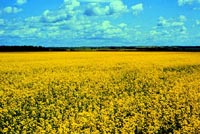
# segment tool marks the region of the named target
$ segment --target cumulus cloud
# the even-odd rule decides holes
[[[194,3],[200,3],[200,0],[178,0],[178,5],[181,6],[186,5],[190,5]]]
[[[110,8],[110,12],[113,13],[118,13],[123,12],[127,10],[127,6],[122,3],[124,2],[117,0],[112,2],[111,2],[109,6]]]
[[[95,44],[98,40],[100,45],[107,43],[120,42],[124,40],[139,45],[144,44],[148,44],[150,40],[150,42],[165,42],[170,43],[169,41],[181,40],[182,42],[182,37],[191,36],[189,33],[192,30],[196,30],[194,27],[200,26],[200,20],[194,21],[194,18],[190,20],[184,15],[177,16],[177,18],[168,18],[160,17],[157,22],[155,27],[150,30],[151,26],[150,25],[146,25],[142,22],[140,27],[133,26],[134,24],[138,25],[139,21],[133,24],[130,24],[131,20],[126,17],[132,14],[137,15],[143,11],[144,7],[143,3],[139,3],[135,5],[130,5],[130,2],[127,6],[122,0],[63,0],[62,6],[61,4],[58,9],[50,10],[52,9],[46,9],[43,13],[38,16],[31,16],[35,14],[29,14],[30,16],[24,19],[18,15],[14,15],[14,19],[12,19],[13,15],[6,17],[7,14],[17,13],[21,11],[20,5],[25,4],[25,0],[13,0],[17,2],[13,5],[1,9],[0,14],[6,14],[4,19],[0,19],[0,33],[1,37],[5,36],[4,40],[7,40],[6,36],[8,37],[12,37],[12,41],[15,41],[15,37],[20,38],[25,40],[29,40],[28,43],[32,42],[43,41],[48,44],[48,41],[53,44],[60,43],[67,44],[66,42],[83,44],[88,42],[88,44],[92,44],[91,39]],[[195,0],[179,0],[181,5],[186,5],[196,3],[199,1]],[[190,26],[191,22],[195,23],[193,29]],[[118,16],[121,15],[119,19],[116,20],[116,16]],[[127,13],[123,17],[122,13]],[[18,19],[20,21],[13,22]],[[185,24],[187,20],[187,26]],[[30,41],[29,39],[35,39]]]
[[[57,42],[61,43],[64,41],[72,41],[74,44],[77,40],[81,39],[88,40],[86,41],[93,40],[98,40],[103,42],[99,44],[104,44],[106,41],[108,44],[108,40],[112,40],[112,42],[115,38],[118,43],[124,39],[125,40],[129,35],[127,31],[128,29],[129,31],[127,24],[123,23],[116,24],[112,24],[112,22],[108,20],[101,20],[97,22],[93,22],[89,17],[81,16],[83,17],[76,17],[66,20],[66,16],[62,17],[61,12],[66,10],[62,10],[56,11],[47,10],[45,11],[44,11],[42,16],[38,16],[38,17],[35,16],[27,18],[22,22],[18,22],[14,23],[12,22],[8,22],[7,25],[10,28],[3,32],[2,31],[3,36],[10,36],[22,39],[26,38],[26,41],[30,39],[37,42],[37,39],[40,38],[40,42],[42,40],[48,41],[49,37],[50,38],[52,39],[49,41],[56,40],[60,40]],[[45,16],[47,17],[45,21],[40,19],[44,19],[44,15]],[[55,14],[57,14],[61,15],[60,17]]]
[[[127,38],[129,36],[127,31],[128,29],[126,24],[125,23],[121,23],[117,25],[112,24],[109,20],[104,20],[106,21],[102,21],[102,22],[97,24],[93,26],[90,33],[92,33],[92,34],[88,36],[91,38],[98,38],[105,39],[116,38],[120,39]]]
[[[179,19],[173,20],[175,19],[165,19],[165,18],[161,16],[162,17],[159,17],[157,25],[159,27],[180,27],[184,26],[186,19],[186,17],[182,15],[181,15],[177,18]]]
[[[3,25],[4,25],[4,19],[0,19],[0,26]]]
[[[53,23],[64,20],[67,20],[71,18],[70,14],[69,14],[63,10],[57,11],[53,12],[55,11],[45,10],[43,13],[42,18],[41,16],[41,21],[46,22],[50,22],[51,23],[52,22]]]
[[[53,12],[53,11],[46,10],[46,12],[45,10],[40,20],[43,22],[56,23],[60,22],[61,21],[69,20],[73,18],[73,14],[69,12],[64,11],[66,10],[61,10]]]
[[[134,5],[130,8],[132,9],[134,15],[138,15],[139,13],[143,11],[143,4],[141,3]]]
[[[54,23],[65,20],[69,20],[74,17],[77,12],[78,14],[78,11],[75,11],[76,8],[80,6],[80,2],[79,2],[76,0],[64,0],[64,2],[61,8],[57,10],[53,11],[49,10],[45,10],[42,15],[40,19],[41,21],[46,22]]]
[[[22,37],[28,37],[29,36],[30,38],[30,34],[32,37],[34,35],[35,37],[35,35],[38,30],[37,28],[24,27],[23,29],[19,29],[13,30],[11,34],[15,36]]]
[[[81,2],[94,3],[101,3],[108,2],[108,0],[78,0]]]
[[[127,24],[125,23],[120,23],[118,26],[123,29],[127,28]]]
[[[13,13],[17,13],[22,11],[22,9],[21,8],[13,7],[12,11],[13,9]]]
[[[0,30],[0,35],[3,35],[4,34],[4,30]]]
[[[28,23],[35,23],[39,22],[41,18],[39,17],[41,16],[32,16],[27,18],[24,20]]]
[[[185,25],[186,17],[182,15],[176,18],[177,19],[171,18],[167,19],[163,17],[160,17],[158,20],[156,30],[157,30],[156,32],[152,32],[151,35],[155,35],[162,36],[163,39],[163,36],[167,38],[174,36],[174,37],[179,36],[181,39],[181,37],[185,37],[185,36],[187,33],[187,29]]]
[[[88,4],[84,13],[85,15],[90,16],[94,16],[109,15],[110,14],[110,10],[109,6],[100,7],[102,6],[98,3],[91,3],[89,4]]]
[[[172,22],[171,25],[173,27],[180,27],[184,26],[184,23],[182,22]]]
[[[196,20],[196,25],[200,25],[200,20]]]
[[[149,32],[152,37],[154,37],[160,34],[159,33],[159,32],[155,30],[152,30]]]
[[[110,21],[106,20],[102,22],[101,28],[103,29],[107,29],[113,26],[111,25]]]
[[[119,14],[124,12],[127,11],[127,6],[123,4],[124,3],[120,0],[115,0],[117,1],[110,1],[104,4],[101,4],[97,2],[95,3],[90,3],[88,4],[86,9],[84,13],[85,15],[90,16],[97,16],[108,15]]]
[[[108,3],[116,1],[122,1],[120,0],[79,0],[80,2],[87,3]]]
[[[159,27],[164,27],[169,26],[169,24],[168,20],[167,20],[163,17],[159,17],[157,25]]]
[[[15,7],[7,6],[9,7],[5,7],[3,10],[3,13],[11,14],[12,13],[17,13],[22,11],[22,9]]]
[[[73,10],[75,8],[80,6],[80,2],[76,0],[64,0],[65,7],[69,9],[69,10]]]
[[[23,4],[27,3],[27,0],[17,0],[17,4],[19,5],[23,5]]]
[[[6,13],[12,13],[13,9],[12,11],[12,7],[8,6],[9,7],[6,7],[2,10]]]
[[[180,15],[179,18],[179,19],[181,22],[185,22],[187,19],[184,15]]]

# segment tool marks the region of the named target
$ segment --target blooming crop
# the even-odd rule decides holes
[[[177,53],[173,52],[169,53],[163,52],[93,52],[43,52],[39,53],[0,53],[0,133],[61,133],[86,133],[100,134],[103,133],[134,133],[138,134],[145,133],[156,133],[160,134],[165,133],[200,133],[200,59],[199,61],[200,53]]]

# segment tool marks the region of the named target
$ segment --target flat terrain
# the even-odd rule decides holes
[[[200,133],[200,53],[168,52],[35,52],[33,53],[0,53],[0,133],[70,133],[92,133],[96,134],[101,133],[161,133]]]

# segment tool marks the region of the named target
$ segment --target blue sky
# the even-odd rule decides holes
[[[136,45],[149,46],[157,46],[166,45],[170,46],[175,45],[200,45],[200,0],[0,0],[0,45],[29,45],[52,46],[131,46]]]

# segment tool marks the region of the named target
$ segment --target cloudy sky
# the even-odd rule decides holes
[[[200,0],[0,0],[0,45],[30,45],[53,46],[116,46],[123,46],[140,45],[144,46],[153,45],[200,45]]]

